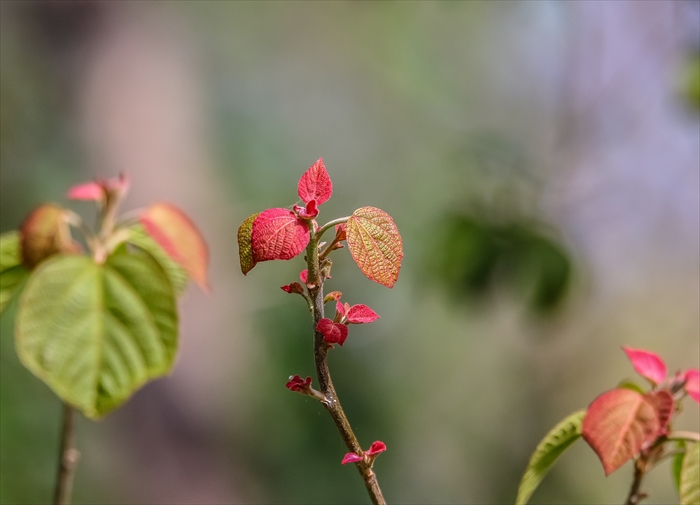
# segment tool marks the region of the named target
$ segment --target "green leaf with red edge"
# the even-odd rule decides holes
[[[362,207],[354,212],[348,219],[346,230],[348,247],[353,258],[363,273],[370,279],[391,289],[398,278],[403,256],[402,240],[394,221],[386,212],[374,207]]]
[[[327,201],[332,196],[332,183],[321,157],[301,176],[298,185],[298,194],[301,200],[307,204],[311,201],[315,200],[316,205],[320,205]]]
[[[258,217],[260,213],[255,213],[247,218],[241,225],[238,230],[239,259],[242,273],[245,275],[255,266],[256,262],[253,255],[252,242],[252,228],[254,220]]]
[[[552,428],[538,445],[530,460],[520,483],[516,500],[516,505],[525,505],[560,455],[581,436],[581,427],[586,411],[582,410],[567,417]]]
[[[584,438],[601,460],[606,475],[610,474],[616,470],[658,437],[660,430],[659,415],[653,403],[646,397],[634,391],[627,389],[613,389],[597,397],[588,408],[586,415],[583,421],[582,434]]]
[[[22,262],[26,268],[32,269],[41,262],[56,254],[63,253],[75,253],[79,251],[79,246],[73,242],[67,220],[67,209],[54,204],[44,204],[35,209],[25,220],[20,229],[20,235]]]
[[[255,262],[259,262],[271,260],[289,260],[296,256],[304,250],[310,239],[309,229],[305,221],[298,218],[290,209],[278,208],[264,210],[253,220],[251,239],[253,258]]]
[[[196,226],[179,208],[167,203],[157,203],[147,208],[139,217],[141,223],[146,231],[168,254],[172,259],[186,270],[190,278],[206,291],[210,290],[207,278],[207,273],[209,262],[209,252],[206,242]]]
[[[700,443],[696,443],[688,444],[682,464],[680,478],[680,501],[681,505],[696,505],[700,503]]]

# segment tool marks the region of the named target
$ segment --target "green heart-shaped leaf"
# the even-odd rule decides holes
[[[19,233],[15,232],[10,232],[0,235],[0,315],[10,302],[20,290],[29,275],[29,271],[22,265],[20,246]]]
[[[90,257],[60,255],[45,262],[31,276],[21,297],[17,315],[15,336],[17,352],[23,364],[46,383],[64,401],[78,408],[88,417],[98,418],[120,405],[137,389],[150,379],[164,375],[170,370],[177,347],[178,320],[173,289],[163,268],[148,254],[139,251],[133,254],[124,252],[110,256],[104,265],[96,264]]]
[[[681,505],[694,505],[700,503],[700,443],[693,443],[687,447],[685,455],[683,459],[680,480],[680,501]]]
[[[186,270],[171,258],[167,253],[154,239],[149,236],[140,224],[129,228],[129,237],[126,241],[144,250],[153,256],[153,257],[165,271],[174,289],[176,296],[180,296],[183,293],[189,282],[189,277]]]

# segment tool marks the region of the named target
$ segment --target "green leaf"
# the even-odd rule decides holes
[[[586,411],[582,410],[569,416],[556,425],[544,438],[537,447],[530,460],[527,468],[521,480],[515,505],[525,505],[558,457],[572,444],[581,437],[581,427]]]
[[[19,233],[14,231],[0,235],[0,315],[11,301],[21,290],[25,281],[29,275],[29,271],[22,265],[20,247]]]
[[[680,501],[681,505],[700,505],[700,443],[693,443],[687,447],[685,456],[683,459],[680,482]]]
[[[680,494],[680,490],[681,474],[682,465],[685,454],[685,443],[682,439],[677,442],[677,447],[679,450],[683,450],[683,452],[680,452],[673,457],[672,464],[672,471],[673,481],[677,492]]]
[[[643,395],[645,394],[645,391],[638,385],[632,381],[630,380],[623,380],[618,384],[617,388],[628,389],[636,392]]]
[[[16,322],[16,349],[23,364],[46,383],[62,400],[78,408],[89,418],[98,418],[120,405],[136,390],[150,379],[164,375],[170,370],[177,347],[178,319],[173,290],[165,272],[151,256],[141,251],[135,253],[111,255],[102,266],[86,256],[57,256],[44,262],[30,278],[20,299]]]
[[[189,281],[189,277],[186,270],[171,258],[161,246],[152,238],[147,234],[143,227],[139,224],[129,228],[129,236],[127,242],[142,249],[151,255],[163,269],[167,275],[174,289],[176,296],[180,296],[186,288]]]

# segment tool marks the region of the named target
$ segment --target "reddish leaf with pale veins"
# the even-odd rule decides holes
[[[364,207],[355,211],[348,220],[346,230],[348,247],[353,258],[361,270],[369,279],[391,288],[398,278],[403,256],[402,240],[394,221],[386,212],[374,207]]]
[[[316,200],[316,205],[320,205],[327,201],[331,196],[332,192],[332,183],[321,157],[301,176],[298,185],[298,195],[303,202],[308,204],[312,200]]]
[[[674,411],[674,399],[670,392],[666,390],[660,390],[658,391],[646,394],[645,396],[655,408],[657,412],[659,420],[659,435],[664,435],[668,433],[669,429],[669,424]]]
[[[638,453],[656,439],[659,434],[660,428],[659,416],[655,407],[647,398],[635,391],[628,389],[615,389],[602,394],[594,400],[588,408],[582,424],[582,436],[596,453],[602,462],[605,474],[609,475]]]
[[[247,218],[241,225],[238,230],[239,259],[242,273],[245,275],[255,266],[256,262],[253,255],[252,242],[252,226],[254,221],[260,213],[255,213]]]
[[[370,323],[374,321],[380,317],[372,309],[365,305],[361,304],[357,304],[352,306],[347,312],[346,317],[347,323],[359,324]]]
[[[309,241],[310,235],[306,222],[298,218],[292,211],[282,208],[274,208],[263,211],[254,221],[252,227],[252,242],[253,258],[258,262],[272,260],[287,260],[296,256],[304,250]]]
[[[139,217],[141,223],[146,231],[168,254],[171,258],[185,269],[190,277],[194,281],[205,291],[209,291],[207,276],[209,257],[208,247],[196,225],[179,208],[167,203],[157,203],[147,208]]]
[[[20,229],[20,242],[22,261],[27,268],[32,269],[42,261],[53,255],[61,253],[74,253],[80,250],[79,246],[73,242],[67,220],[67,210],[57,205],[51,204],[45,204],[35,209],[25,220]]]
[[[655,353],[640,349],[635,349],[627,347],[623,347],[624,352],[626,353],[636,371],[655,385],[664,381],[667,373],[666,366],[663,360]]]
[[[327,318],[323,318],[318,323],[316,328],[320,333],[324,335],[324,340],[329,343],[337,343],[342,346],[348,335],[348,328],[345,324],[335,323]]]
[[[346,310],[343,303],[339,301],[336,301],[336,313],[342,315],[340,316],[345,316],[346,314]]]

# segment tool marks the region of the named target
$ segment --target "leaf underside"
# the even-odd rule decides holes
[[[239,228],[237,236],[239,248],[239,255],[241,271],[245,275],[255,266],[256,262],[253,256],[252,241],[252,228],[253,222],[260,213],[256,213],[246,218]]]
[[[141,225],[133,225],[129,230],[129,235],[127,242],[143,250],[152,256],[163,269],[170,281],[175,293],[176,297],[181,295],[186,288],[189,282],[189,277],[186,270],[171,258],[167,253],[154,239],[149,236]]]
[[[694,443],[687,446],[685,457],[684,456],[683,460],[680,478],[680,505],[696,505],[700,504],[700,443]]]
[[[585,415],[584,409],[569,416],[556,425],[543,439],[538,445],[530,460],[520,483],[516,500],[516,505],[525,505],[559,456],[581,436],[581,428],[583,419]]]
[[[394,221],[386,212],[374,207],[363,207],[355,211],[347,221],[347,239],[348,247],[353,258],[362,272],[370,279],[391,289],[398,278],[403,256],[402,240]]]
[[[635,391],[627,389],[615,389],[602,394],[592,402],[588,409],[582,425],[582,435],[601,460],[606,475],[611,474],[658,436],[660,429],[659,415],[651,401]]]
[[[129,254],[123,248],[121,253],[110,256],[102,266],[83,256],[56,256],[40,266],[28,281],[19,303],[15,335],[17,352],[23,364],[46,383],[62,400],[78,408],[89,418],[99,418],[126,401],[132,393],[150,379],[164,375],[170,370],[177,347],[178,323],[174,292],[165,272],[151,256],[141,251]]]
[[[22,265],[20,247],[19,232],[9,232],[4,234],[0,235],[0,315],[12,300],[21,290],[23,285],[29,275],[29,271]]]

